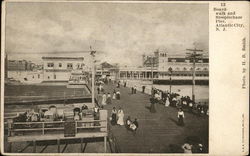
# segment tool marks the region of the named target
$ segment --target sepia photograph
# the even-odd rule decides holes
[[[48,2],[31,2],[6,2],[4,12],[5,16],[4,25],[5,29],[4,54],[4,83],[3,124],[3,145],[5,154],[26,153],[141,153],[147,154],[152,153],[180,153],[185,154],[198,153],[209,154],[209,148],[209,7],[209,3],[147,2]]]

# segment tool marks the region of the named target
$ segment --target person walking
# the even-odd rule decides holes
[[[170,104],[169,98],[170,97],[166,96],[165,107],[168,107]]]
[[[191,100],[188,105],[189,111],[191,114],[193,111],[193,102]]]
[[[116,98],[116,90],[114,88],[113,95],[112,99],[115,100]]]
[[[103,92],[103,87],[100,83],[99,88],[100,92]]]
[[[98,94],[100,94],[100,89],[98,85],[97,90]]]
[[[155,105],[156,101],[156,99],[152,97],[150,100],[151,103],[150,110],[151,113],[156,113]]]
[[[131,94],[134,94],[134,87],[132,87],[131,90]]]
[[[120,97],[120,93],[119,89],[116,93],[116,96],[117,100],[120,100],[121,96]]]
[[[117,88],[120,88],[120,81],[118,81],[117,86]]]
[[[112,104],[111,97],[110,93],[108,93],[107,98],[107,104],[109,104],[107,105]]]
[[[134,89],[134,94],[136,94],[137,88],[135,84]]]
[[[122,126],[123,124],[124,126],[124,113],[121,107],[120,107],[117,113],[118,118],[117,123],[117,124]]]
[[[102,104],[102,95],[100,94],[97,95],[98,104]]]
[[[117,111],[115,107],[113,107],[111,115],[111,123],[112,125],[116,125],[117,121]]]
[[[124,83],[124,87],[126,87],[126,80]]]
[[[145,86],[142,86],[142,93],[145,93]]]
[[[107,96],[104,92],[102,98],[102,104],[103,106],[106,105]]]
[[[178,112],[178,116],[177,114],[178,119],[178,123],[180,126],[184,126],[184,113],[181,107]]]

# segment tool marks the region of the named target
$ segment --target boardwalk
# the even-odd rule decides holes
[[[182,145],[184,143],[184,139],[188,136],[198,136],[203,141],[203,145],[207,146],[208,138],[208,117],[199,117],[195,115],[189,113],[185,113],[185,127],[180,127],[176,125],[177,119],[177,109],[172,107],[167,108],[162,105],[156,105],[157,113],[150,113],[147,107],[150,106],[149,99],[149,95],[138,92],[135,94],[131,94],[131,89],[122,87],[118,90],[120,90],[121,94],[121,100],[112,100],[112,104],[104,107],[104,109],[108,109],[109,115],[111,114],[111,109],[114,107],[119,108],[120,105],[124,111],[125,115],[124,120],[129,116],[134,120],[134,118],[137,118],[139,123],[139,128],[135,136],[130,132],[128,132],[124,126],[111,126],[111,130],[116,139],[122,153],[161,153],[170,152],[169,145],[170,144]],[[108,92],[112,93],[115,86],[113,85],[105,85],[104,88],[106,93]]]

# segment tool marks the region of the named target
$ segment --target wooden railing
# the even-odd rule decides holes
[[[16,133],[21,132],[41,132],[41,135],[45,135],[47,131],[52,130],[64,130],[64,125],[65,121],[53,121],[49,122],[21,122],[7,123],[8,125],[8,136],[15,136]],[[79,120],[81,121],[72,121],[75,122],[75,127],[76,133],[81,129],[99,129],[101,133],[102,132],[107,132],[107,120],[93,120],[83,121]]]

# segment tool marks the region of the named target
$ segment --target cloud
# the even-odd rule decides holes
[[[63,52],[76,51],[84,51],[89,50],[90,44],[95,50],[99,51],[97,58],[113,63],[140,65],[141,55],[145,53],[149,54],[158,48],[166,50],[170,53],[175,53],[185,54],[185,49],[192,48],[194,43],[200,48],[208,53],[208,5],[204,4],[163,4],[157,3],[153,4],[119,3],[8,3],[7,7],[6,38],[6,52],[11,53],[24,52],[29,53],[37,58],[40,52],[52,52],[59,51]],[[77,56],[82,54],[74,54]],[[42,54],[39,57],[41,58]]]

